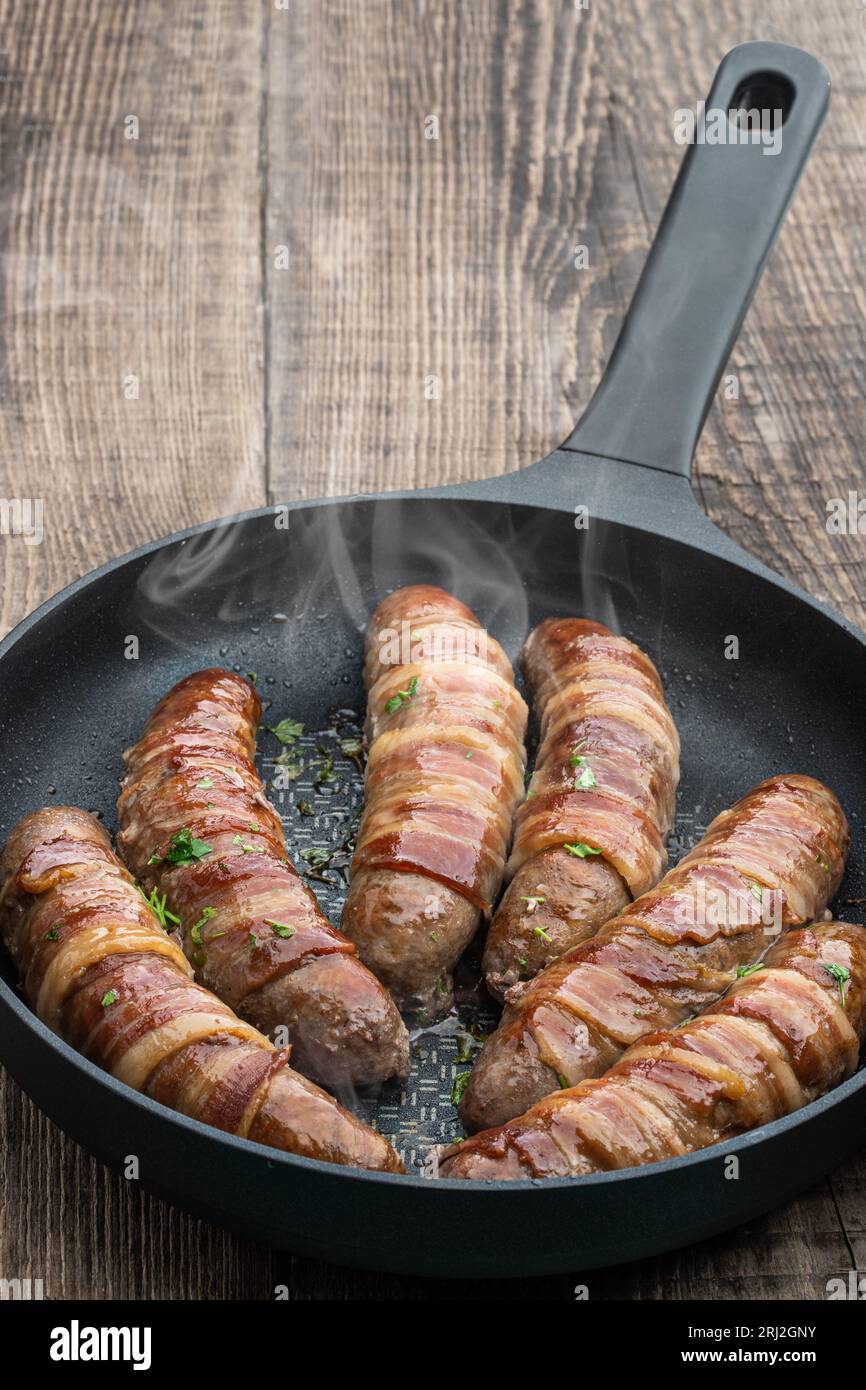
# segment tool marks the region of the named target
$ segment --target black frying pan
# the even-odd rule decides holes
[[[814,774],[835,788],[853,821],[854,839],[844,898],[862,894],[864,881],[862,707],[866,660],[863,635],[743,553],[698,511],[688,481],[691,456],[718,379],[828,103],[829,78],[817,60],[793,48],[756,42],[733,50],[719,68],[707,108],[753,106],[783,109],[782,151],[767,156],[757,144],[696,145],[688,153],[604,380],[574,435],[549,458],[515,475],[427,493],[316,503],[250,513],[147,545],[66,589],[19,626],[0,647],[0,765],[4,770],[3,833],[21,814],[54,798],[99,811],[113,825],[120,749],[135,739],[152,704],[182,673],[219,663],[254,671],[276,718],[290,713],[329,741],[337,707],[361,709],[361,632],[374,603],[392,587],[427,580],[453,589],[515,654],[529,627],[552,613],[577,613],[612,623],[647,648],[661,668],[682,737],[684,769],[677,836],[688,840],[721,809],[766,775],[793,770]],[[568,1181],[482,1185],[360,1173],[276,1153],[178,1116],[105,1076],[43,1028],[16,994],[8,964],[0,990],[0,1055],[14,1077],[63,1130],[115,1167],[135,1153],[144,1185],[205,1217],[277,1246],[350,1264],[445,1276],[537,1274],[628,1260],[701,1239],[784,1201],[837,1164],[866,1137],[866,1073],[797,1114],[723,1146],[649,1167]],[[384,1097],[378,1121],[414,1161],[457,1129],[449,1094],[458,1044],[453,1020],[416,1042],[415,1072],[405,1098]],[[338,843],[359,795],[358,778],[343,760],[335,784],[295,784],[278,794],[294,854],[306,844]],[[477,1010],[478,989],[467,975],[460,1018],[465,1025]],[[340,888],[322,883],[325,907],[338,908]],[[301,797],[315,799],[315,817],[296,814]],[[728,1154],[739,1157],[739,1178],[724,1174]],[[739,660],[726,659],[726,638],[739,639]]]

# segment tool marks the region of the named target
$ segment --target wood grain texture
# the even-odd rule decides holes
[[[0,383],[0,495],[44,498],[46,538],[39,547],[1,536],[4,629],[75,575],[145,539],[221,513],[278,499],[469,479],[527,465],[563,440],[592,391],[620,324],[682,154],[672,137],[674,112],[704,94],[721,55],[738,41],[762,36],[804,45],[828,63],[835,87],[831,112],[731,360],[740,398],[716,401],[697,455],[694,491],[713,520],[775,568],[864,623],[864,537],[827,533],[826,503],[862,486],[866,286],[866,16],[855,0],[590,0],[587,8],[536,0],[366,0],[307,0],[239,6],[227,0],[132,0],[125,5],[0,0],[1,284],[4,331]],[[866,1160],[860,1158],[796,1202],[720,1239],[631,1267],[522,1283],[439,1282],[370,1275],[246,1246],[143,1195],[68,1143],[7,1081],[2,1091],[0,1277],[43,1277],[49,1297],[269,1298],[280,1284],[296,1299],[567,1299],[584,1283],[592,1299],[824,1297],[827,1278],[866,1264]],[[125,116],[139,117],[139,140],[125,139]],[[141,378],[137,401],[123,394],[128,374]],[[575,246],[588,247],[588,267],[575,269]]]

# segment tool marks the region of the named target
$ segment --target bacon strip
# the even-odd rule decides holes
[[[192,981],[190,966],[176,942],[164,930],[111,848],[108,834],[92,816],[73,807],[55,807],[26,815],[11,832],[0,861],[0,933],[19,971],[24,994],[46,1024],[95,1063],[135,1089],[183,1113],[224,1130],[288,1151],[334,1163],[392,1172],[403,1171],[402,1164],[387,1142],[288,1066],[289,1048],[278,1049],[210,992]]]
[[[480,1180],[573,1176],[652,1163],[707,1147],[791,1113],[837,1085],[855,1070],[866,1025],[866,931],[863,927],[831,922],[791,932],[772,947],[759,970],[737,980],[722,1000],[676,1030],[654,1033],[632,1048],[603,1076],[546,1098],[521,1117],[448,1149],[440,1175],[444,1177]]]
[[[618,1060],[624,1049],[655,1030],[672,1027],[713,1000],[729,986],[738,968],[758,961],[775,933],[820,917],[840,883],[851,834],[836,796],[814,779],[793,775],[769,778],[716,818],[701,841],[657,886],[586,941],[555,961],[529,984],[511,989],[499,1029],[488,1039],[476,1062],[459,1110],[465,1127],[474,1130],[505,1122],[554,1090],[601,1074]]]
[[[452,968],[477,926],[481,912],[490,911],[503,877],[514,808],[524,791],[526,705],[516,690],[508,657],[466,606],[439,588],[421,585],[398,590],[379,605],[368,626],[365,678],[368,690],[366,800],[351,869],[352,879],[342,924],[364,958],[405,1007],[437,1013],[450,1006]]]
[[[512,882],[492,922],[485,951],[484,974],[490,991],[499,998],[517,981],[530,979],[549,962],[596,931],[629,901],[657,884],[667,864],[665,842],[672,823],[679,775],[679,740],[654,664],[636,645],[595,622],[569,617],[544,620],[529,636],[520,658],[539,720],[541,740],[528,796],[517,811],[515,839],[506,872]],[[568,858],[560,852],[565,845],[574,846]]]
[[[408,1037],[395,1006],[373,974],[358,960],[355,946],[331,926],[288,858],[280,817],[266,797],[253,760],[261,703],[251,683],[228,671],[211,669],[192,674],[175,685],[155,708],[138,743],[125,754],[127,770],[118,804],[120,851],[133,873],[149,890],[157,888],[181,923],[182,944],[200,982],[212,988],[229,1006],[268,1034],[281,1027],[290,1039],[297,1068],[332,1088],[366,1086],[408,1074]],[[178,838],[201,842],[190,857],[176,863]]]

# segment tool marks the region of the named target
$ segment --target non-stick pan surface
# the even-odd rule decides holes
[[[211,525],[144,548],[71,587],[22,624],[0,647],[0,765],[5,770],[1,833],[27,810],[50,801],[78,803],[113,824],[121,750],[136,738],[150,707],[172,682],[196,667],[219,663],[254,675],[269,708],[266,725],[287,714],[306,723],[307,770],[299,780],[273,791],[296,863],[308,847],[336,851],[315,886],[327,911],[339,912],[345,844],[360,797],[360,774],[339,747],[363,713],[360,661],[365,620],[384,592],[408,582],[434,582],[456,591],[514,655],[530,627],[551,613],[578,613],[604,620],[643,645],[659,666],[681,734],[684,766],[672,856],[694,841],[711,817],[759,779],[786,770],[812,773],[836,789],[853,823],[853,848],[840,899],[864,896],[864,781],[860,711],[866,670],[866,645],[861,634],[775,578],[713,528],[691,500],[686,468],[709,398],[826,102],[826,78],[814,59],[779,46],[751,45],[730,54],[716,79],[729,89],[756,75],[788,81],[792,149],[762,205],[762,230],[748,253],[720,268],[678,241],[678,211],[696,206],[681,179],[608,376],[572,442],[543,462],[514,476],[442,492],[271,509]],[[431,1180],[431,1151],[459,1131],[449,1096],[455,1070],[464,1070],[473,1026],[493,1019],[470,964],[463,970],[457,1014],[414,1040],[413,1075],[405,1093],[357,1103],[400,1146],[414,1176],[373,1175],[299,1159],[221,1134],[152,1103],[98,1071],[44,1028],[18,997],[7,961],[0,989],[0,1058],[25,1089],[73,1137],[116,1167],[135,1153],[144,1185],[202,1215],[277,1246],[342,1262],[420,1273],[505,1275],[543,1273],[631,1259],[710,1235],[783,1201],[838,1162],[866,1136],[866,1073],[796,1115],[723,1146],[659,1165],[570,1182],[473,1184]],[[723,269],[729,296],[711,303],[716,319],[684,363],[674,415],[644,400],[642,435],[629,434],[630,375],[643,390],[638,345],[676,246],[684,271],[702,271],[688,296],[690,325],[670,313],[665,364],[678,352],[677,329],[691,333]],[[616,458],[603,458],[592,432],[606,411],[618,424]],[[743,225],[730,226],[731,184],[742,189],[755,160],[726,172],[728,231],[743,246]],[[263,774],[273,780],[276,742],[262,734]],[[647,365],[661,396],[667,388],[663,367]],[[333,779],[315,763],[334,753]],[[692,153],[688,172],[711,169]],[[726,1159],[740,1159],[735,1180]]]

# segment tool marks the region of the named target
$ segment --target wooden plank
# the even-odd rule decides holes
[[[34,5],[21,1],[0,6],[0,143],[4,178],[0,199],[0,257],[4,347],[0,377],[0,495],[44,498],[44,541],[31,547],[20,537],[0,536],[3,630],[76,575],[146,539],[220,513],[264,502],[263,354],[261,333],[260,214],[261,17],[257,7],[207,0],[177,6],[166,0],[109,5],[95,0]],[[6,1277],[43,1278],[46,1297],[224,1298],[266,1294],[271,1286],[268,1256],[145,1197],[71,1145],[6,1079],[2,1084],[3,1180],[0,1190],[0,1272]],[[123,381],[132,374],[140,380],[138,399],[126,398]],[[124,138],[127,116],[138,117],[138,140]]]
[[[224,512],[260,504],[264,499],[264,459],[259,138],[261,107],[261,18],[256,8],[209,0],[176,6],[168,0],[108,5],[94,1],[32,5],[20,0],[0,7],[0,140],[4,175],[0,206],[4,351],[0,376],[0,496],[44,499],[44,541],[31,547],[20,537],[1,536],[3,630],[73,577],[143,541]],[[138,120],[138,139],[126,139],[130,116]]]

